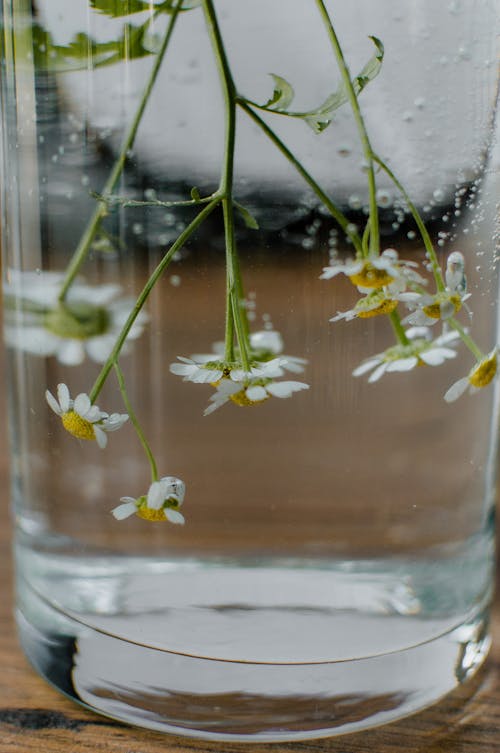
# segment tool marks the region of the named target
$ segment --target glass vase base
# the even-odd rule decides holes
[[[178,593],[174,589],[175,573],[149,574],[149,594],[164,594],[166,602],[184,594],[186,609],[159,604],[144,611],[149,595],[141,576],[129,576],[124,600],[112,610],[104,603],[90,614],[65,611],[20,578],[18,619],[20,636],[25,653],[38,672],[64,693],[96,712],[124,722],[168,733],[210,740],[271,742],[301,740],[340,735],[391,722],[427,707],[474,675],[485,659],[490,645],[485,606],[472,610],[460,624],[408,614],[361,612],[356,610],[309,603],[304,597],[302,606],[287,604],[287,572],[274,573],[274,595],[281,583],[281,599],[271,608],[262,592],[260,605],[231,602],[235,594],[221,592],[221,574],[213,571],[208,579],[197,567],[192,570],[196,593],[189,591],[190,574],[181,576]],[[326,575],[331,579],[334,593],[341,594],[346,584],[342,576],[311,570],[302,584],[295,571],[288,574],[298,587]],[[245,577],[255,579],[255,569],[236,568],[225,573],[230,584],[232,576],[244,590]],[[205,591],[205,603],[193,608],[193,601]],[[218,585],[218,601],[208,587],[210,580]],[[381,585],[376,578],[372,594],[381,597]],[[252,650],[249,638],[262,631]],[[241,643],[247,642],[246,660],[242,660]],[[266,652],[272,650],[277,658],[272,662]],[[204,646],[211,654],[195,654]],[[184,630],[180,631],[176,619],[184,621]],[[194,648],[189,654],[183,640]],[[95,581],[93,594],[100,592]]]

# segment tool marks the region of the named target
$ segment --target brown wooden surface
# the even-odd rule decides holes
[[[300,751],[304,753],[323,752],[340,753],[392,753],[398,751],[413,753],[500,753],[500,609],[497,601],[493,623],[494,646],[486,667],[477,678],[431,709],[385,727],[344,737],[298,743],[266,745],[262,744],[208,743],[135,729],[100,717],[81,708],[61,695],[45,683],[29,666],[18,646],[12,616],[10,533],[7,525],[8,513],[7,453],[3,431],[0,437],[0,479],[3,490],[3,524],[0,531],[0,753],[25,753],[45,751],[49,753],[90,753],[96,750],[111,753],[181,753],[192,750],[226,753],[230,751]],[[3,427],[5,414],[2,403],[0,416]]]

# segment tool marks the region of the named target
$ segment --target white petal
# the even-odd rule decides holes
[[[69,388],[63,383],[59,383],[57,389],[57,394],[60,407],[63,413],[69,411],[72,406],[72,402],[70,398]]]
[[[50,356],[55,354],[61,339],[39,326],[23,326],[5,327],[5,341],[7,345],[22,351],[42,357]]]
[[[95,423],[102,420],[107,418],[107,414],[103,413],[96,405],[92,405],[88,410],[85,415],[85,419],[91,423]]]
[[[445,360],[450,359],[456,357],[456,352],[450,349],[446,348],[433,348],[428,351],[425,351],[420,354],[421,361],[422,360],[429,365],[435,366],[442,364]]]
[[[250,378],[252,375],[253,370],[251,371],[246,371],[240,368],[241,369],[232,369],[230,372],[230,379],[234,382],[240,383]],[[255,370],[255,376],[261,375],[259,374],[261,373],[257,370]]]
[[[287,371],[294,373],[302,373],[304,370],[304,366],[308,363],[306,359],[297,357],[293,357],[289,356],[291,357],[286,357],[286,363],[284,367]]]
[[[263,400],[267,398],[268,394],[265,388],[259,385],[251,386],[245,390],[246,397],[252,401],[258,402]]]
[[[111,511],[114,517],[118,520],[122,520],[136,513],[137,508],[134,499],[118,506]],[[121,499],[126,499],[125,497]]]
[[[434,344],[436,345],[443,345],[455,341],[460,337],[459,333],[454,330],[450,330],[449,332],[446,332],[435,339]]]
[[[410,356],[412,357],[398,359],[387,364],[387,372],[401,372],[408,371],[414,368],[418,364],[418,359],[414,356]]]
[[[213,383],[217,382],[222,378],[223,374],[222,369],[212,369],[198,368],[198,370],[190,376],[185,378],[187,381],[191,381],[195,383]]]
[[[170,372],[176,375],[184,376],[188,376],[193,373],[196,368],[195,364],[172,363],[169,367]]]
[[[64,365],[73,366],[81,364],[85,359],[85,350],[82,341],[70,339],[68,340],[61,340],[56,353],[57,360]]]
[[[119,285],[111,283],[97,286],[91,286],[84,284],[73,285],[70,289],[68,296],[68,300],[73,302],[80,301],[97,306],[103,306],[108,303],[120,293],[122,289]]]
[[[128,414],[122,414],[114,413],[109,416],[103,420],[103,426],[104,430],[108,432],[112,432],[120,429],[129,418]]]
[[[116,338],[111,334],[107,334],[96,337],[92,337],[85,341],[85,348],[87,353],[92,360],[98,363],[102,363],[107,360],[114,346]]]
[[[97,444],[102,450],[106,447],[108,440],[106,433],[96,424],[94,424],[93,427]]]
[[[164,489],[164,484],[160,481],[154,481],[151,485],[148,491],[147,498],[147,506],[154,510],[159,510],[162,506],[165,500]]]
[[[132,503],[136,504],[137,501],[136,498],[133,498],[129,496],[124,496],[120,498],[121,503],[122,502]]]
[[[407,330],[405,334],[406,334],[407,338],[411,340],[419,338],[431,338],[431,330],[426,326],[416,326]]]
[[[368,379],[368,383],[373,383],[379,380],[383,375],[387,369],[387,363],[383,362],[375,369]]]
[[[59,405],[59,404],[52,394],[51,394],[49,390],[46,390],[45,395],[47,402],[53,411],[58,415],[62,415],[62,411]]]
[[[176,477],[168,476],[162,478],[161,481],[164,482],[166,489],[166,497],[170,497],[174,496],[181,505],[183,501],[185,496],[185,485],[183,481]]]
[[[268,384],[266,388],[267,391],[274,396],[280,398],[286,398],[291,396],[295,392],[307,389],[309,389],[309,385],[295,381],[285,381]]]
[[[468,380],[466,376],[453,384],[447,391],[444,396],[445,402],[452,402],[458,399],[466,390],[468,385]]]
[[[379,358],[375,358],[369,360],[362,363],[352,371],[352,375],[356,377],[364,374],[375,367],[381,363]]]
[[[277,354],[282,352],[283,348],[283,340],[281,335],[279,332],[272,330],[264,330],[262,331],[255,332],[250,335],[250,343],[252,348],[271,352]]]
[[[167,507],[164,511],[165,516],[171,523],[183,525],[185,522],[184,516],[176,510]]]
[[[82,418],[86,418],[87,414],[91,407],[90,397],[85,393],[81,393],[77,395],[74,401],[74,408],[75,412],[79,414]]]

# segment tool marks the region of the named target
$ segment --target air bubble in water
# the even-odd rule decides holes
[[[342,157],[346,157],[350,155],[352,150],[350,145],[345,144],[338,146],[337,153]]]
[[[433,191],[433,197],[436,202],[441,202],[445,199],[445,194],[443,190],[441,189],[437,189]]]
[[[407,234],[407,238],[411,240],[415,239],[416,238],[416,234],[415,231],[409,231]]]
[[[357,195],[353,194],[348,198],[348,204],[351,209],[357,210],[361,208],[362,204],[361,198]]]
[[[132,232],[136,235],[140,235],[143,231],[143,225],[140,223],[137,222],[132,225]]]
[[[175,274],[170,276],[170,281],[171,285],[175,287],[179,287],[181,283],[181,278],[179,275],[175,275]]]
[[[423,97],[419,97],[414,100],[414,106],[418,109],[423,109],[425,105],[425,100]]]

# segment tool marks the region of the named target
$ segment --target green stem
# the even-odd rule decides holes
[[[397,338],[402,345],[408,345],[410,342],[406,334],[400,319],[398,312],[395,309],[389,316],[391,323]]]
[[[377,256],[380,252],[379,243],[379,232],[378,209],[376,199],[376,185],[374,167],[373,154],[370,142],[355,90],[352,83],[350,72],[344,58],[340,44],[323,0],[315,0],[329,37],[337,62],[361,140],[363,150],[367,164],[369,193],[370,239],[370,253]]]
[[[358,253],[362,253],[362,245],[361,240],[357,232],[352,229],[352,224],[348,219],[338,208],[309,173],[286,146],[277,135],[267,124],[247,103],[244,99],[238,99],[237,104],[259,127],[274,144],[283,155],[293,166],[303,178],[326,208],[350,240]]]
[[[142,445],[149,462],[151,470],[152,481],[158,481],[159,478],[156,461],[133,409],[126,390],[125,382],[123,372],[116,361],[113,365],[115,370],[120,391],[125,406],[130,419],[133,425],[137,435]]]
[[[464,343],[474,356],[478,362],[485,358],[485,354],[481,351],[474,341],[463,328],[462,325],[453,318],[446,319],[447,324],[451,327],[457,332]]]
[[[157,54],[135,115],[123,142],[120,152],[102,191],[103,198],[112,193],[119,179],[129,152],[133,145],[137,131],[160,68],[172,34],[178,14],[182,4],[182,0],[178,0],[170,18],[166,33],[161,46]],[[106,215],[107,207],[102,201],[96,207],[91,217],[69,264],[59,296],[59,301],[63,302],[73,281],[86,258],[92,242],[102,219]]]
[[[441,270],[433,244],[426,227],[416,207],[410,198],[404,187],[384,161],[375,154],[373,156],[374,160],[389,177],[401,193],[412,215],[421,235],[431,266],[437,289],[442,292],[446,289]]]
[[[165,208],[184,207],[192,207],[209,203],[219,194],[217,192],[209,196],[193,199],[173,201],[149,200],[141,200],[125,199],[119,196],[111,194],[103,195],[105,194],[90,193],[97,201],[104,202],[112,207],[117,205],[124,208],[135,207],[161,207]]]
[[[146,301],[152,289],[175,255],[193,233],[211,213],[220,202],[219,197],[204,208],[192,221],[179,236],[159,263],[151,275],[137,299],[135,304],[120,332],[110,355],[104,364],[89,394],[90,400],[94,403],[102,388],[110,372],[117,360],[129,332]]]
[[[242,307],[243,297],[243,288],[235,239],[234,224],[234,214],[232,194],[233,190],[235,139],[236,131],[236,108],[237,94],[224,46],[212,0],[202,0],[208,30],[215,56],[224,97],[226,130],[225,135],[224,162],[219,191],[223,195],[222,204],[224,221],[228,293],[231,300],[226,312],[226,336],[231,336],[233,327],[228,323],[227,318],[232,316],[243,368],[248,371],[250,369],[248,325],[246,314]],[[226,339],[225,354],[232,352],[233,345]]]

